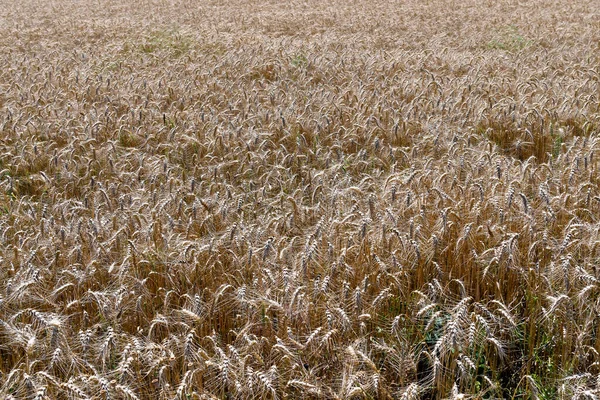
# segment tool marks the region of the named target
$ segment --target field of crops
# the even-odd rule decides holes
[[[217,1],[131,0],[0,1],[0,399],[597,399],[600,393],[600,1],[246,0]]]

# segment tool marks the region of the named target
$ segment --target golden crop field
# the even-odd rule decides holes
[[[171,0],[0,0],[0,399],[598,399],[600,393],[600,1],[266,0],[197,1]]]

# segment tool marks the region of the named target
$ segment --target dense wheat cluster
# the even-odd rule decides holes
[[[0,4],[0,399],[597,399],[600,395],[600,13],[599,1],[341,1],[217,1],[27,0]]]

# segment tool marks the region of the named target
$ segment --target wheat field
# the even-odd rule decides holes
[[[484,1],[234,0],[230,1],[122,0],[0,1],[0,399],[598,399],[600,393],[600,1]]]

